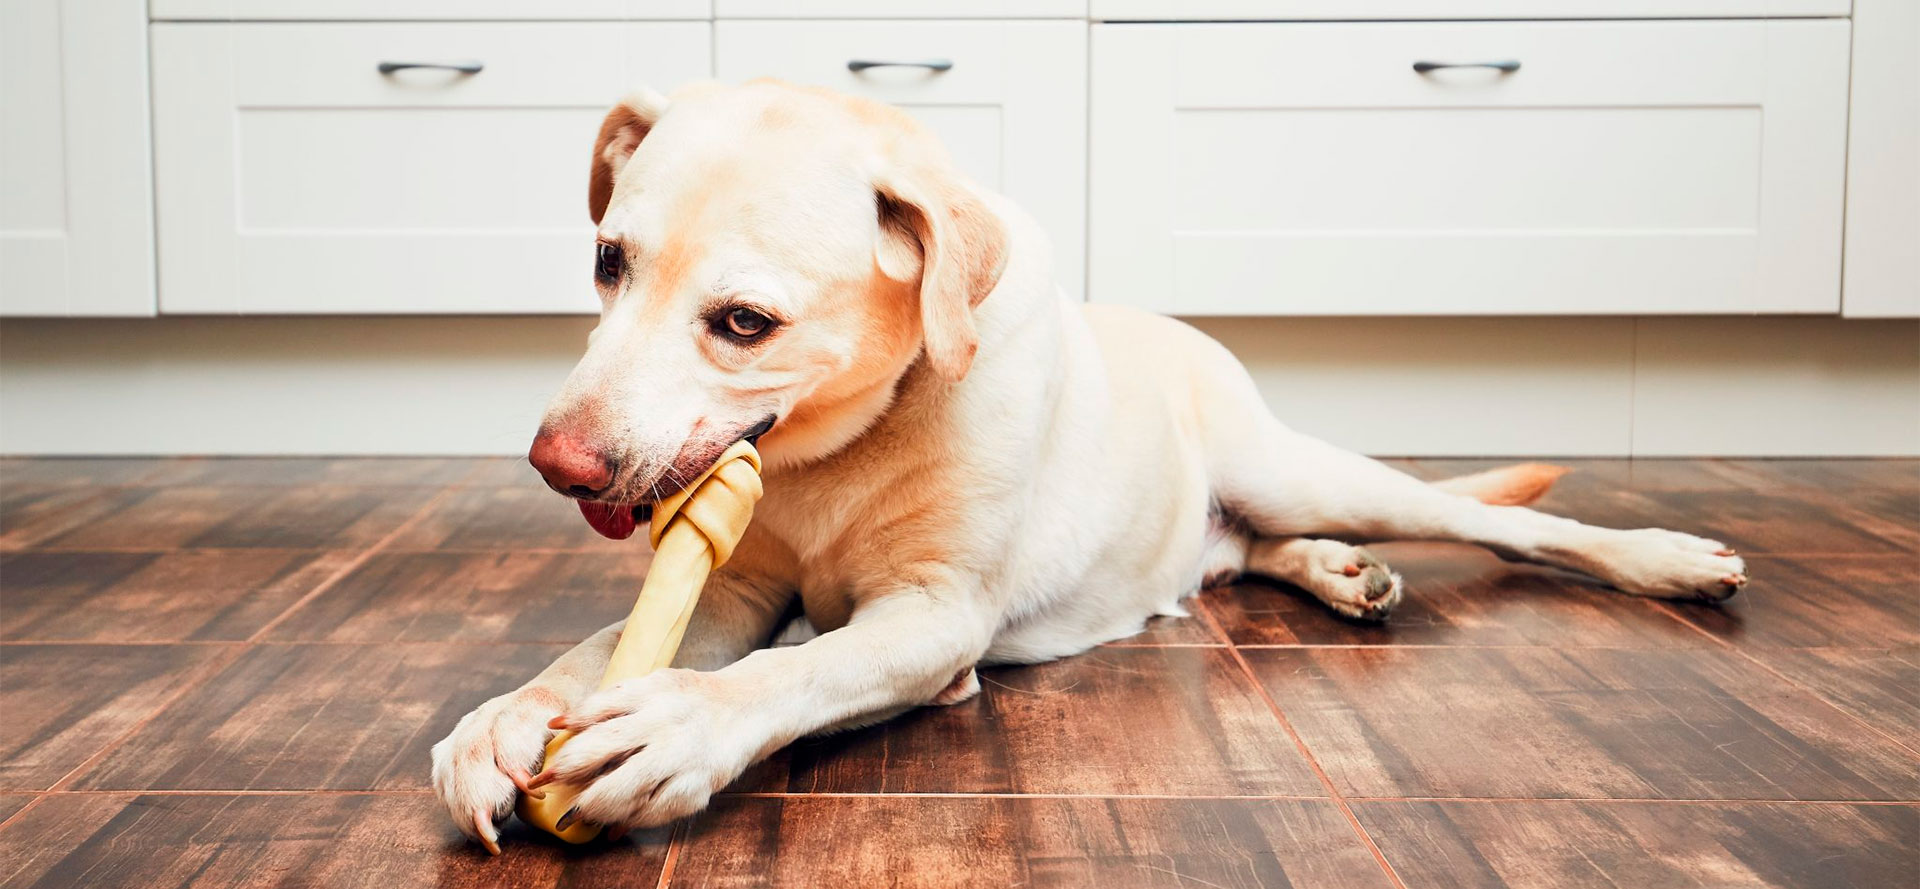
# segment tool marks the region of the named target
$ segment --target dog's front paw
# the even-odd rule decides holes
[[[769,739],[764,726],[746,713],[739,693],[730,693],[715,674],[668,668],[619,684],[595,694],[549,725],[575,733],[533,781],[535,787],[558,782],[584,787],[564,822],[584,821],[616,831],[661,825],[704,809],[711,795],[742,773]]]
[[[451,734],[432,748],[432,783],[439,800],[462,833],[482,843],[492,854],[499,854],[497,823],[511,813],[518,793],[529,791],[530,773],[538,767],[551,732],[545,724],[565,707],[565,701],[551,689],[534,685],[491,699],[462,718]]]
[[[1601,548],[1600,559],[1607,573],[1602,577],[1620,590],[1638,595],[1672,599],[1697,599],[1713,602],[1724,601],[1739,592],[1747,584],[1744,561],[1720,542],[1664,529],[1651,528],[1614,532]]]

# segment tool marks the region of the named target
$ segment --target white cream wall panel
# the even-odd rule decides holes
[[[1789,317],[1688,319],[1450,318],[1203,318],[1198,325],[1227,344],[1247,364],[1270,404],[1289,425],[1347,447],[1383,455],[1530,456],[1920,454],[1920,321]],[[592,318],[202,318],[19,320],[0,325],[0,454],[523,454],[542,409],[578,357]]]
[[[1097,20],[1191,21],[1402,20],[1676,18],[1810,16],[1847,16],[1851,0],[1091,0],[1091,17]]]
[[[1854,16],[1853,67],[1850,125],[1843,314],[1849,317],[1920,317],[1920,0],[1858,0]]]
[[[0,316],[151,316],[155,310],[145,28],[140,0],[7,0],[0,4],[0,174]]]
[[[304,21],[453,20],[476,21],[509,20],[705,20],[711,16],[711,0],[151,0],[150,15],[154,21]]]
[[[821,85],[898,105],[928,125],[972,178],[1015,199],[1041,222],[1054,242],[1057,280],[1075,297],[1084,293],[1086,209],[1087,26],[1082,22],[872,21],[816,22],[778,21],[721,21],[716,24],[716,71],[720,80],[734,82],[764,76]],[[851,72],[847,63],[857,60],[908,62],[942,61],[953,63],[945,72],[916,67],[887,67]]]
[[[1847,24],[1843,19],[1810,21],[1094,25],[1090,231],[1091,298],[1187,315],[1793,313],[1837,310],[1845,144]],[[1514,73],[1470,68],[1414,73],[1416,62],[1519,61]]]
[[[161,303],[164,313],[509,313],[598,312],[589,276],[592,227],[584,203],[589,148],[606,109],[633,83],[675,84],[708,76],[711,26],[695,22],[608,24],[159,24],[152,26]],[[483,62],[479,74],[435,70],[377,71],[380,62]]]

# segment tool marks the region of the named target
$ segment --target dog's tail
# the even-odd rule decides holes
[[[1545,495],[1558,479],[1570,471],[1567,467],[1536,463],[1526,463],[1433,482],[1434,487],[1449,493],[1471,497],[1491,505],[1529,505]]]

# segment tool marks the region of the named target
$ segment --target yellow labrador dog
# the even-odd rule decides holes
[[[659,824],[696,812],[749,765],[799,737],[975,695],[975,664],[1044,662],[1135,633],[1211,580],[1248,572],[1294,583],[1349,618],[1381,619],[1402,595],[1401,579],[1352,540],[1470,540],[1505,556],[1582,571],[1633,595],[1723,600],[1745,583],[1743,562],[1718,542],[1666,530],[1603,530],[1526,509],[1560,470],[1526,465],[1431,485],[1291,430],[1273,417],[1236,358],[1196,330],[1164,317],[1066,300],[1051,279],[1049,244],[1029,216],[960,176],[938,143],[899,110],[829,92],[766,81],[633,96],[608,114],[593,152],[588,204],[599,231],[594,272],[604,310],[584,356],[549,409],[530,453],[532,464],[606,536],[629,536],[654,502],[703,470],[733,441],[755,436],[766,461],[765,500],[732,561],[711,579],[673,669],[591,693],[621,625],[604,628],[518,690],[482,704],[434,749],[434,787],[460,829],[492,847],[517,790],[551,780],[585,785],[575,817],[616,829]],[[796,596],[820,636],[795,647],[763,647]],[[543,743],[557,726],[579,733],[554,762],[541,763]]]

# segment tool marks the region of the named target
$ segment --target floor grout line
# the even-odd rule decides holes
[[[666,889],[671,883],[680,853],[684,847],[690,830],[690,822],[701,813],[674,823],[660,873],[655,885],[655,889]]]
[[[1920,800],[1805,800],[1783,799],[1701,799],[1574,797],[1563,798],[1443,797],[1348,797],[1349,802],[1376,803],[1413,802],[1426,803],[1527,804],[1541,803],[1699,805],[1735,805],[1882,806],[1920,806]]]
[[[1391,884],[1398,889],[1407,889],[1406,885],[1362,823],[1306,743],[1260,680],[1238,647],[1230,646],[1226,649],[1253,689],[1297,747],[1359,838],[1374,857]],[[1202,600],[1196,600],[1196,610],[1221,638],[1229,638],[1208,604]]]
[[[0,649],[13,646],[79,646],[96,645],[119,646],[183,646],[214,647],[228,645],[302,645],[325,646],[457,646],[464,647],[497,646],[505,647],[528,646],[579,645],[580,639],[526,640],[449,639],[437,640],[364,640],[286,639],[258,640],[249,638],[224,640],[38,640],[28,639],[0,641]]]

